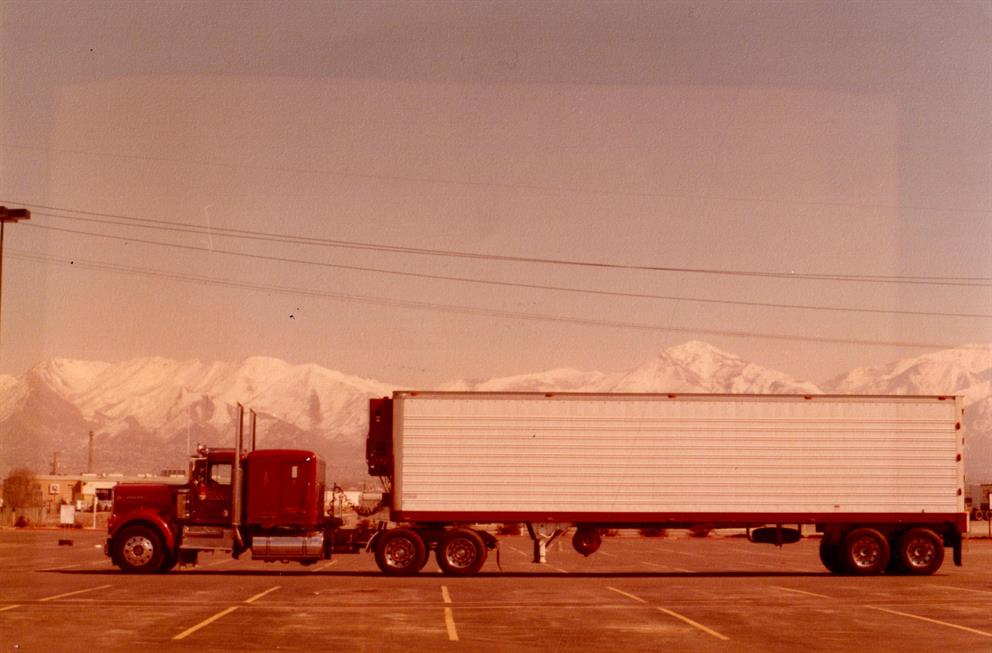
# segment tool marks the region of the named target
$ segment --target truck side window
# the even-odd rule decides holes
[[[212,483],[223,485],[230,485],[231,481],[231,477],[232,465],[225,463],[215,463],[210,466],[209,480]]]

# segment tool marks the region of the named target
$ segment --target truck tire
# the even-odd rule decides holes
[[[890,558],[884,572],[889,575],[905,575],[907,572],[898,554],[899,546],[899,538],[895,536],[890,536],[889,540],[890,552]]]
[[[901,570],[905,573],[911,575],[930,575],[936,572],[942,565],[944,558],[944,544],[942,538],[929,529],[920,527],[910,529],[899,538],[896,552]]]
[[[869,528],[856,528],[845,536],[842,548],[843,560],[846,571],[854,575],[873,575],[881,573],[888,565],[891,551],[887,538],[875,529]]]
[[[152,528],[141,525],[136,525],[125,528],[114,538],[115,554],[114,558],[123,572],[128,573],[150,573],[158,571],[163,565],[166,558],[162,539],[159,533]]]
[[[165,573],[175,568],[178,563],[178,556],[172,552],[165,552],[162,563],[156,571],[159,573]]]
[[[376,541],[375,558],[377,565],[384,574],[395,576],[415,575],[424,565],[426,558],[426,548],[423,540],[415,531],[404,528],[385,531]]]
[[[469,529],[456,528],[447,532],[442,536],[437,545],[436,554],[437,563],[444,574],[455,576],[470,576],[476,574],[482,567],[487,557],[487,549],[481,537],[475,532]]]
[[[590,528],[578,528],[572,538],[572,545],[575,550],[582,555],[587,557],[596,552],[600,548],[602,541],[602,537],[598,529]]]
[[[819,551],[819,556],[822,563],[826,569],[835,574],[843,574],[847,572],[843,559],[841,546],[839,543],[831,542],[830,543],[825,536],[820,542]]]

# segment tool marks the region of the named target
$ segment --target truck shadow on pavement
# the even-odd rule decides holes
[[[435,581],[441,579],[454,581],[463,578],[554,578],[563,579],[586,578],[675,578],[679,579],[696,578],[795,578],[833,576],[829,571],[709,571],[687,572],[621,571],[617,572],[597,571],[572,572],[540,571],[531,572],[513,571],[485,571],[470,577],[447,576],[440,573],[424,572],[410,576],[386,576],[378,571],[323,570],[319,571],[295,570],[238,569],[228,570],[184,569],[167,574],[146,574],[158,578],[177,578],[185,576],[244,577],[322,577],[394,579],[408,581]],[[35,573],[77,576],[126,576],[116,569],[98,569],[80,570],[67,569],[63,570],[39,570]]]

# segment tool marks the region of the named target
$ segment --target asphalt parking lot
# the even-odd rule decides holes
[[[867,648],[876,651],[992,651],[992,540],[972,540],[966,544],[963,567],[957,568],[948,560],[937,575],[922,578],[887,576],[860,578],[829,575],[819,564],[815,538],[779,549],[734,538],[606,538],[601,551],[586,560],[573,551],[567,541],[552,546],[546,566],[531,564],[527,537],[501,537],[500,570],[493,554],[479,577],[462,579],[440,575],[432,561],[418,577],[391,578],[380,575],[370,554],[343,555],[311,567],[204,556],[199,566],[162,575],[132,576],[120,574],[101,553],[102,532],[72,531],[73,546],[58,546],[59,531],[0,531],[0,651],[234,651],[257,650],[318,651],[526,650],[559,651],[613,650],[636,651],[832,651]]]

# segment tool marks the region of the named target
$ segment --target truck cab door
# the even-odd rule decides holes
[[[212,461],[205,461],[204,465],[198,465],[194,472],[190,500],[190,523],[197,524],[225,525],[231,523],[232,492],[231,479],[232,464],[228,462]]]

